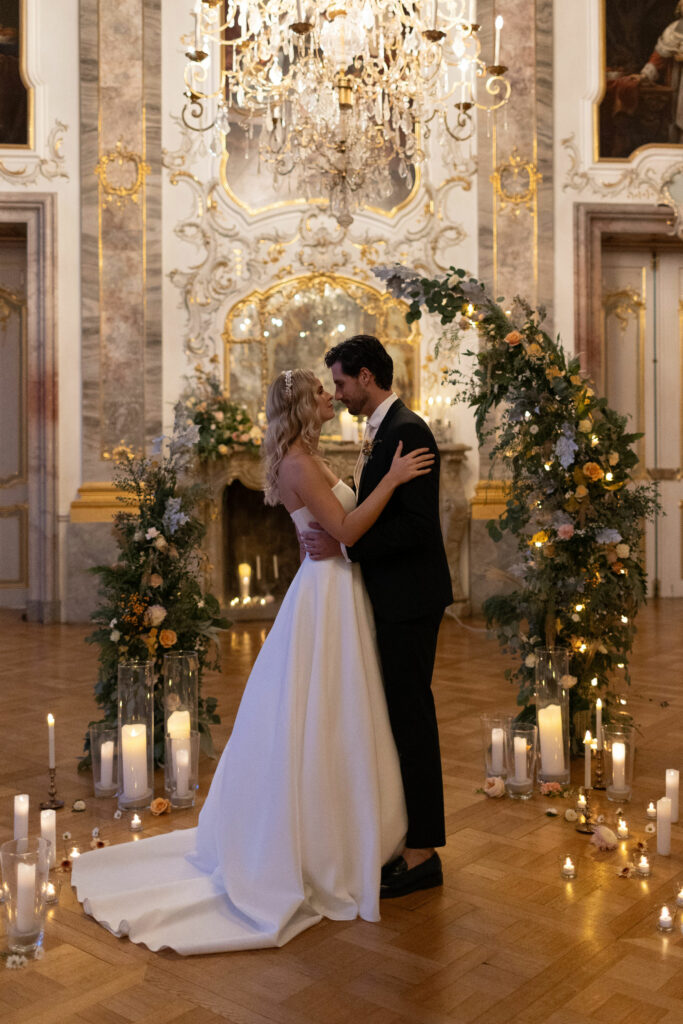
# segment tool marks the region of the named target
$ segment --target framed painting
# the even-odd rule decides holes
[[[31,130],[31,106],[32,94],[25,81],[23,64],[24,64],[25,41],[23,37],[25,22],[25,0],[0,0],[0,147],[27,147],[32,145]]]
[[[683,2],[679,0],[603,0],[603,93],[596,110],[596,160],[627,160],[645,146],[680,145],[683,141]]]

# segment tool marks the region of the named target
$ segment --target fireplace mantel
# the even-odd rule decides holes
[[[208,464],[204,471],[213,501],[213,514],[208,516],[206,544],[208,558],[212,566],[209,582],[211,589],[223,607],[230,613],[228,606],[232,595],[226,592],[225,539],[225,527],[222,514],[222,496],[225,488],[237,480],[250,490],[262,490],[264,485],[264,472],[262,459],[249,451],[236,451],[218,462]],[[469,517],[469,504],[463,487],[461,469],[470,447],[463,444],[448,444],[440,446],[441,462],[440,504],[442,529],[451,574],[454,599],[451,612],[457,615],[467,614],[469,609],[467,596],[464,591],[461,578],[461,554]],[[360,446],[349,442],[328,442],[325,446],[325,454],[333,471],[342,479],[351,484]]]

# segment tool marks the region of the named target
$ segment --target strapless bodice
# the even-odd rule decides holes
[[[340,502],[345,512],[351,512],[356,506],[356,495],[352,488],[340,479],[333,487],[332,491]],[[316,518],[305,505],[304,506],[290,513],[292,519],[298,531],[301,532],[309,528],[309,523]]]

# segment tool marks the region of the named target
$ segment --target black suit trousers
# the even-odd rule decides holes
[[[444,798],[437,722],[431,684],[439,626],[443,615],[443,611],[422,618],[394,622],[375,617],[377,640],[391,726],[398,751],[408,814],[407,846],[413,848],[429,848],[445,845]]]

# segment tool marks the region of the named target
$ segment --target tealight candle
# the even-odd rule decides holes
[[[629,830],[627,822],[623,819],[619,818],[617,825],[617,838],[624,840],[629,838]]]
[[[72,861],[80,857],[80,850],[78,846],[73,846],[69,853],[69,859]]]
[[[659,913],[658,922],[657,926],[660,931],[669,932],[673,930],[673,917],[667,905],[663,905]]]
[[[140,818],[137,813],[134,813],[130,823],[129,827],[131,831],[140,831],[142,828],[142,822]]]
[[[635,869],[637,874],[642,877],[649,877],[651,873],[651,869],[649,860],[647,856],[643,854],[637,864]]]
[[[646,809],[646,814],[648,818],[653,819],[657,818],[657,812],[656,805],[651,800]]]
[[[676,885],[676,903],[678,907],[683,907],[683,884]]]
[[[59,895],[56,887],[53,882],[48,882],[45,889],[45,904],[54,904],[58,902]]]
[[[576,867],[571,857],[567,856],[562,864],[561,873],[562,877],[568,879],[572,879],[576,877]]]

